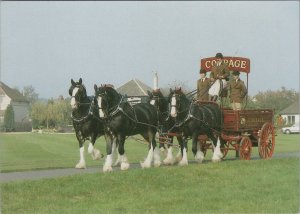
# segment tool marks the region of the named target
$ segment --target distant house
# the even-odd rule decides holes
[[[0,124],[3,124],[4,120],[4,115],[7,107],[10,103],[12,106],[14,111],[15,127],[15,131],[31,131],[32,129],[31,121],[29,117],[29,102],[20,92],[16,90],[11,88],[2,82],[0,82]]]
[[[299,123],[300,121],[300,115],[299,102],[296,102],[294,103],[285,109],[280,112],[280,113],[285,121],[285,124],[292,124]]]
[[[147,85],[141,81],[136,79],[133,79],[116,89],[119,93],[125,96],[126,95],[127,97],[127,101],[131,103],[133,105],[137,103],[146,102],[147,102],[149,97],[147,93],[147,89],[148,91],[152,91],[152,88]]]

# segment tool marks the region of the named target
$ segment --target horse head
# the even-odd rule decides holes
[[[80,78],[78,82],[75,82],[72,78],[71,81],[71,85],[69,89],[69,94],[71,97],[71,102],[70,102],[72,110],[73,109],[75,109],[79,107],[82,100],[86,97],[87,97],[86,89],[84,85],[82,83],[82,78]]]
[[[112,85],[108,84],[101,85],[99,88],[95,83],[94,87],[95,91],[95,100],[98,105],[99,110],[99,114],[100,118],[104,118],[108,117],[110,112],[118,103],[120,99],[121,95],[119,95],[117,91],[114,89]]]
[[[166,98],[165,98],[160,90],[161,89],[156,89],[152,91],[153,92],[147,91],[147,92],[149,96],[149,103],[157,108],[160,113],[162,113],[168,110],[168,104]]]
[[[169,112],[171,117],[175,118],[179,115],[178,114],[186,111],[189,109],[188,104],[189,106],[189,102],[186,96],[181,89],[182,88],[175,88],[175,90],[170,89],[170,93],[168,97],[169,104],[171,108],[170,107],[170,112]]]

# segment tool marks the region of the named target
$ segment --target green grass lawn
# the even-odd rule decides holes
[[[0,168],[2,172],[30,170],[52,168],[63,168],[74,167],[79,160],[79,149],[77,141],[74,134],[39,134],[35,133],[19,134],[2,134],[0,136]],[[276,137],[275,154],[293,152],[300,152],[299,139],[299,135],[286,135],[280,134]],[[147,152],[147,146],[129,138],[126,141],[125,148],[128,159],[132,163],[138,163],[146,158]],[[103,163],[104,159],[93,161],[87,151],[88,141],[85,144],[85,156],[87,167],[96,166],[100,167]],[[96,141],[95,147],[101,150],[101,152],[105,154],[105,141],[103,136]],[[255,146],[252,153],[252,157],[258,157],[258,150]],[[235,151],[230,151],[226,158],[231,158],[235,157]],[[192,153],[190,150],[191,142],[189,142],[189,159],[193,159]],[[212,152],[208,150],[206,158],[208,160],[211,158]],[[174,151],[174,155],[179,150],[175,148]]]
[[[263,213],[299,213],[299,157],[292,158],[244,161],[237,160],[229,161],[224,161],[218,164],[207,162],[207,164],[191,164],[185,167],[167,167],[153,168],[145,170],[137,169],[126,171],[120,171],[106,174],[102,173],[82,174],[51,179],[43,179],[35,181],[22,181],[1,183],[1,213],[122,213]],[[0,162],[2,172],[55,168],[74,167],[79,158],[78,144],[73,134],[0,134],[0,149],[1,153]],[[275,154],[282,154],[292,152],[299,152],[299,135],[280,135],[276,136]],[[136,163],[144,159],[147,153],[147,146],[128,138],[125,148],[130,163]],[[86,158],[87,166],[99,166],[99,172],[102,169],[103,160],[92,161],[86,150]],[[103,137],[97,141],[96,145],[103,153],[106,149]],[[226,159],[234,157],[235,153],[230,151]],[[253,148],[253,156],[258,157],[257,148]],[[211,158],[211,150],[207,153],[206,161]],[[189,151],[189,160],[194,159]]]
[[[242,161],[225,161],[218,164],[191,164],[185,167],[167,167],[153,168],[144,170],[140,169],[110,173],[106,174],[102,173],[82,174],[52,179],[45,179],[34,181],[1,183],[2,205],[2,213],[103,213],[212,213],[298,213],[299,209],[299,158],[286,158],[281,159]]]

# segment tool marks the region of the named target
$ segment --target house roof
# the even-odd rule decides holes
[[[6,95],[11,98],[12,101],[23,102],[29,102],[18,90],[14,89],[11,88],[2,82],[0,80],[0,95]]]
[[[152,91],[152,88],[147,85],[139,80],[135,79],[133,79],[116,89],[120,94],[130,96],[148,96],[147,91],[147,90]]]
[[[282,114],[300,114],[299,103],[299,101],[298,101],[294,103],[280,112]]]

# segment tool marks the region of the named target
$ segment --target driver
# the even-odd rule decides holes
[[[211,81],[213,82],[212,85],[209,90],[210,100],[213,101],[217,101],[217,100],[221,93],[223,89],[227,86],[227,82],[226,80],[229,76],[230,75],[228,66],[227,64],[223,62],[223,57],[222,53],[217,53],[215,57],[216,57],[217,62],[216,63],[212,68],[212,70],[210,74]]]

